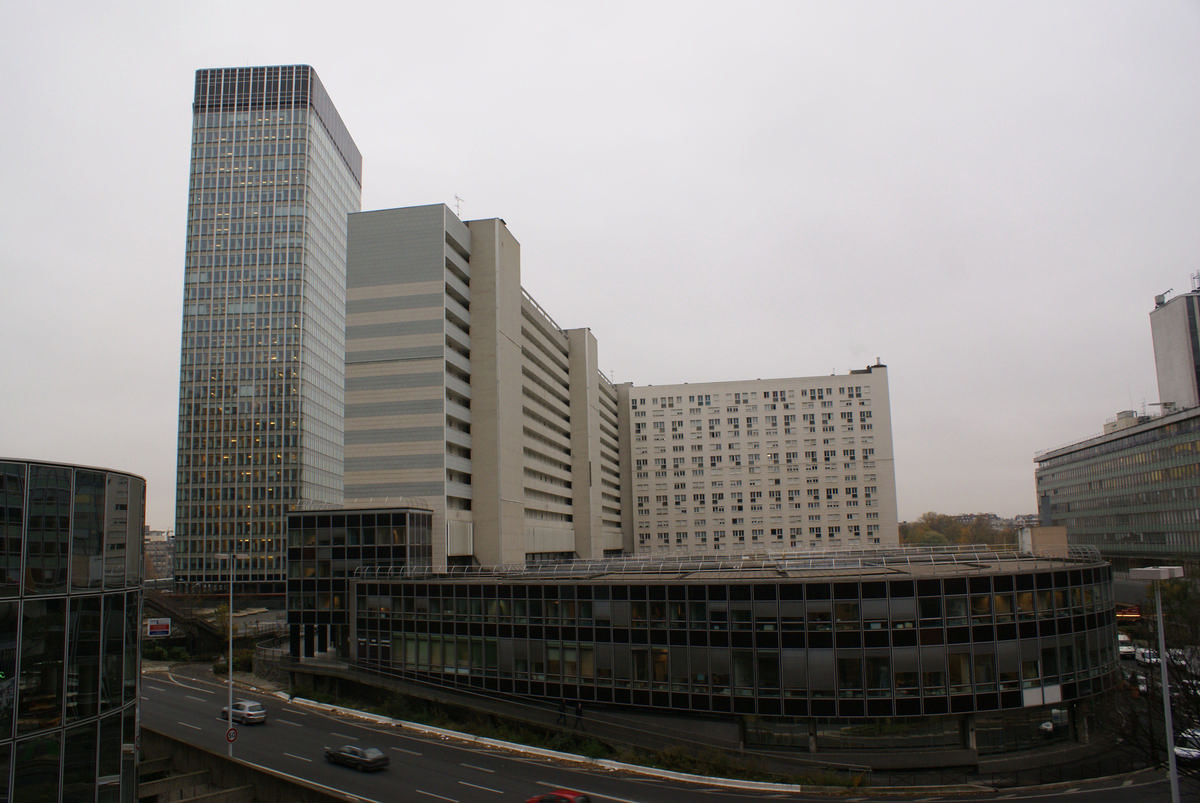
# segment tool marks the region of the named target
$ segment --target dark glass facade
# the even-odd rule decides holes
[[[141,622],[145,483],[142,478],[110,470],[14,460],[0,460],[0,705],[0,801],[119,801],[136,795],[133,755],[122,750],[135,744]]]
[[[436,575],[418,570],[358,570],[347,591],[351,628],[337,654],[375,672],[446,686],[544,700],[565,699],[683,714],[732,716],[741,721],[748,744],[810,749],[880,749],[884,730],[896,749],[947,743],[983,754],[1021,749],[1047,739],[1044,721],[1068,723],[1115,682],[1118,662],[1110,567],[1092,550],[1056,559],[1010,554],[898,550],[892,552],[742,560],[732,569],[715,561],[615,562],[534,567],[518,572],[459,571]],[[1071,727],[1061,727],[1057,738],[1070,738]]]
[[[394,567],[396,571],[415,570],[428,571],[432,564],[432,513],[426,510],[386,508],[382,509],[330,510],[291,514],[288,518],[288,565],[287,598],[291,653],[295,657],[310,656],[332,650],[344,655],[349,649],[352,585],[355,577],[366,567]]]
[[[1118,570],[1164,563],[1183,565],[1188,576],[1200,575],[1200,407],[1150,420],[1124,429],[1036,456],[1036,481],[1041,522],[1044,526],[1065,526],[1071,543],[1095,546]]]

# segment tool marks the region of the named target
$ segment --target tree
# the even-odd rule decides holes
[[[229,629],[232,625],[232,618],[230,615],[230,610],[228,604],[223,604],[216,607],[213,612],[213,619],[216,626],[222,633],[228,637],[229,633]]]
[[[922,530],[912,534],[902,542],[907,545],[920,546],[937,546],[948,545],[950,542],[946,536],[939,532],[932,530]]]
[[[927,511],[918,521],[901,523],[899,529],[901,545],[940,545],[949,544],[1016,545],[1016,528],[997,529],[993,522],[993,517],[982,514],[974,515],[969,524],[964,524],[958,517]]]

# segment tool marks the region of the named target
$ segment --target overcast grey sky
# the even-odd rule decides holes
[[[564,328],[590,327],[599,341],[601,366],[616,382],[669,383],[845,373],[881,359],[889,368],[900,517],[986,511],[1008,516],[1034,511],[1033,454],[1097,433],[1119,409],[1157,410],[1148,313],[1158,292],[1187,290],[1200,264],[1200,3],[1189,1],[971,2],[522,2],[81,2],[4,4],[0,219],[0,455],[111,466],[147,477],[149,526],[173,529],[175,436],[191,99],[196,68],[301,63],[314,65],[364,155],[364,210],[461,200],[464,219],[503,217],[522,245],[523,285]]]

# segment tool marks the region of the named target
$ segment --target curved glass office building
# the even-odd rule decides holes
[[[863,750],[863,764],[886,752],[894,763],[968,765],[982,756],[1021,751],[1056,740],[1086,742],[1092,703],[1117,681],[1118,660],[1110,568],[1093,548],[1053,557],[982,550],[897,549],[871,552],[836,552],[735,559],[621,560],[435,574],[409,570],[358,568],[353,584],[350,660],[374,671],[446,686],[549,700],[562,699],[737,721],[746,744],[814,752]]]
[[[0,714],[0,798],[17,801],[116,801],[136,797],[136,744],[145,482],[141,477],[112,470],[32,461],[0,459]]]

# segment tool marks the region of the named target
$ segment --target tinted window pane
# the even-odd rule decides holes
[[[18,704],[18,734],[61,725],[64,681],[64,634],[66,607],[65,599],[47,599],[43,600],[26,600],[23,607]]]
[[[15,747],[13,761],[14,776],[13,803],[41,803],[58,800],[60,759],[62,752],[59,731],[54,734],[18,742]]]
[[[64,803],[92,803],[95,797],[96,777],[96,724],[93,722],[70,730],[67,734],[64,762],[63,789],[62,799]]]
[[[68,721],[94,716],[97,712],[100,676],[101,598],[97,596],[76,598],[71,601],[70,628],[68,632],[68,665],[71,669],[68,680],[67,711]]]
[[[0,606],[0,733],[7,737],[12,731],[17,647],[18,617],[18,605],[14,602],[2,602]]]
[[[25,496],[25,465],[13,463],[0,463],[0,597],[16,596],[19,591],[20,576],[22,531],[24,520]]]
[[[123,628],[125,623],[124,599],[120,596],[105,596],[102,620],[103,638],[101,660],[100,709],[104,711],[120,706],[123,680],[124,646]]]
[[[98,472],[78,471],[76,477],[76,483],[74,495],[74,516],[72,524],[72,587],[77,588],[99,588],[102,584],[101,566],[103,545],[103,520],[105,485],[104,475]]]
[[[30,485],[26,515],[25,564],[24,576],[26,594],[61,593],[66,591],[70,548],[71,469],[49,466],[35,465],[30,468]]]

